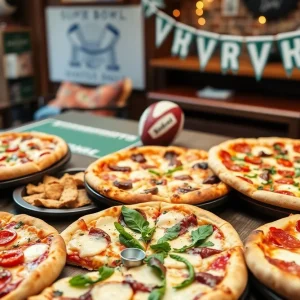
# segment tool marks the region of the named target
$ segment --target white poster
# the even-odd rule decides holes
[[[142,90],[145,86],[144,47],[144,35],[142,11],[140,6],[135,5],[133,6],[100,6],[95,7],[91,6],[85,7],[49,7],[46,12],[47,18],[47,26],[48,48],[50,79],[55,82],[62,81],[70,81],[83,84],[94,85],[109,83],[128,77],[133,81],[134,88]]]

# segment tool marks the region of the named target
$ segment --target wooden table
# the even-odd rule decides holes
[[[233,197],[226,208],[216,213],[219,216],[232,224],[239,234],[242,240],[244,241],[251,231],[270,220],[261,217],[244,208],[242,203]],[[132,121],[123,120],[111,118],[103,118],[92,116],[86,113],[77,113],[71,112],[57,117],[57,119],[68,121],[75,123],[92,126],[133,134],[137,134],[137,123]],[[210,147],[228,139],[224,136],[220,136],[185,130],[179,137],[175,145],[208,150]],[[16,214],[20,212],[13,203],[11,190],[1,191],[0,210]],[[71,160],[65,168],[80,167],[87,167],[95,159],[84,156],[73,154]],[[54,217],[55,218],[41,218],[54,227],[60,232],[66,228],[70,223],[76,220],[76,218],[70,219]],[[84,271],[76,267],[66,266],[62,272],[61,277],[65,277],[75,274],[83,273]],[[249,299],[263,299],[253,295],[251,295]]]

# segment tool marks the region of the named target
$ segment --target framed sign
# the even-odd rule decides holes
[[[131,6],[106,6],[48,7],[46,12],[47,20],[48,53],[49,61],[50,79],[55,82],[68,81],[84,84],[92,85],[96,85],[114,82],[128,76],[132,80],[134,88],[140,90],[144,89],[145,83],[144,35],[142,11],[140,5],[133,5]]]

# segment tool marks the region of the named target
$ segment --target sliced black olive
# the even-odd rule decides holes
[[[265,181],[269,181],[270,179],[270,172],[267,170],[264,171],[258,176]]]
[[[213,175],[209,177],[208,177],[203,180],[203,184],[216,184],[220,182],[220,179],[217,177],[219,176]]]
[[[204,162],[200,162],[195,164],[194,164],[192,168],[195,169],[201,169],[205,170],[208,169],[208,163]]]
[[[269,157],[273,155],[274,154],[268,154],[263,151],[260,151],[258,154],[259,157]]]
[[[113,182],[114,186],[115,186],[121,189],[126,190],[131,189],[132,187],[132,181],[129,180],[125,181],[119,181],[117,180]]]
[[[181,193],[186,193],[198,190],[197,188],[185,187],[187,188],[180,188],[177,190]]]

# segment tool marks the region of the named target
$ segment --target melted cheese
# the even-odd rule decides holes
[[[198,255],[189,254],[183,253],[174,253],[177,255],[181,256],[186,259],[195,267],[200,267],[202,264],[202,258]],[[168,256],[165,260],[165,266],[169,268],[186,268],[186,265],[183,263],[173,259]]]
[[[79,252],[80,257],[87,257],[94,256],[100,253],[106,249],[108,245],[107,240],[103,237],[96,237],[89,235],[84,234],[86,235],[80,235],[74,236],[72,240],[68,243],[68,249],[75,250]]]
[[[173,226],[182,220],[185,216],[183,213],[176,211],[170,211],[166,213],[161,215],[160,216],[156,225],[161,228],[168,228]]]
[[[219,250],[224,250],[224,246],[225,242],[224,239],[219,238],[215,237],[218,235],[218,231],[216,231],[205,241],[209,241],[213,243],[215,245],[213,246],[208,247],[211,248]]]
[[[276,186],[276,190],[284,190],[296,193],[296,194],[299,193],[299,188],[293,185],[289,184],[281,184]]]
[[[265,154],[270,155],[268,154],[273,154],[273,152],[270,148],[262,146],[254,146],[251,151],[254,156],[259,156],[260,152],[262,152],[262,150]]]
[[[300,254],[298,253],[297,253],[282,249],[277,249],[273,251],[271,257],[277,259],[282,260],[288,262],[294,262],[298,265],[300,266]]]
[[[54,283],[53,287],[53,291],[59,291],[63,293],[62,297],[71,298],[78,298],[82,295],[88,292],[89,288],[90,287],[84,288],[77,288],[70,286],[69,282],[70,278],[64,278]]]
[[[129,176],[131,180],[135,180],[150,179],[153,175],[149,172],[146,170],[141,170],[139,171],[135,171],[131,172]]]
[[[118,241],[119,238],[118,237],[119,235],[116,229],[115,230],[114,222],[118,222],[118,220],[116,217],[107,216],[99,218],[96,224],[96,227],[101,229],[104,231],[111,237],[112,241]]]
[[[24,250],[24,255],[25,259],[25,263],[34,261],[42,255],[48,250],[49,246],[46,244],[36,244],[34,245],[33,245]]]
[[[211,288],[205,285],[194,282],[194,283],[187,287],[183,289],[175,290],[172,286],[168,286],[165,294],[164,299],[181,300],[186,299],[184,300],[196,299],[198,295],[200,300],[200,296],[206,292],[212,291],[211,290]]]
[[[106,283],[94,286],[91,292],[92,299],[95,300],[112,300],[116,299],[121,300],[127,300],[132,298],[133,296],[133,291],[129,285],[122,283],[112,282],[110,283]]]

